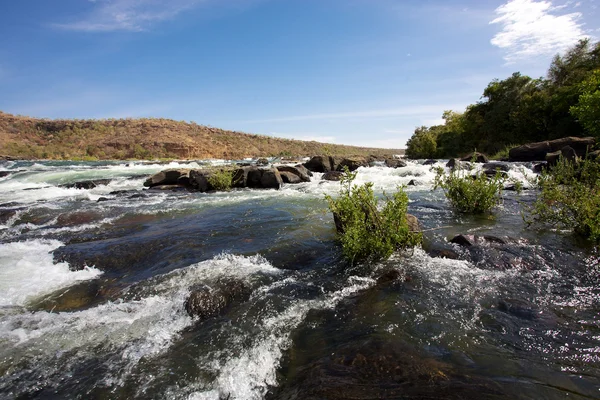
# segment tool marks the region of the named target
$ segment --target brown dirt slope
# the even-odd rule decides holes
[[[242,133],[189,123],[157,118],[90,120],[60,119],[52,120],[11,115],[0,111],[0,156],[33,159],[156,159],[166,158],[187,159],[222,158],[227,159],[239,159],[247,157],[272,156],[310,156],[318,154],[325,154],[345,156],[364,155],[402,154],[404,150],[368,148],[275,138],[271,136]]]

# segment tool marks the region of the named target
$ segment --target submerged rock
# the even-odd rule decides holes
[[[491,243],[500,244],[506,244],[508,243],[507,239],[495,236],[489,235],[466,235],[460,234],[453,237],[450,241],[452,243],[468,247],[473,246],[479,244]]]
[[[96,179],[98,180],[93,180],[79,181],[74,183],[59,185],[59,187],[66,188],[86,189],[89,190],[101,185],[106,185],[110,183],[112,179]]]

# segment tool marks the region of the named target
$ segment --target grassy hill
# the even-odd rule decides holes
[[[31,159],[163,159],[167,158],[182,159],[199,159],[212,158],[239,159],[247,157],[272,156],[310,156],[318,154],[343,155],[343,156],[362,155],[404,154],[402,149],[387,149],[369,148],[276,138],[268,136],[231,131],[190,123],[158,118],[91,120],[59,119],[52,120],[18,116],[0,112],[0,156]]]

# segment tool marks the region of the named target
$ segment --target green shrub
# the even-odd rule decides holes
[[[221,191],[226,191],[231,190],[233,182],[233,177],[234,171],[231,169],[221,169],[212,171],[208,176],[207,180],[209,184],[214,190]]]
[[[540,192],[534,204],[529,210],[529,216],[525,219],[529,224],[548,225],[561,229],[571,229],[577,234],[600,244],[600,161],[586,160],[576,163],[561,159],[558,164],[548,171],[541,174],[537,181],[537,185]]]
[[[488,212],[502,200],[501,194],[505,180],[499,170],[493,177],[488,177],[483,171],[473,174],[471,170],[458,167],[447,173],[441,167],[437,169],[435,180],[434,189],[441,187],[444,191],[446,197],[450,202],[453,208],[461,213],[482,214]]]
[[[382,208],[375,196],[372,187],[373,183],[366,183],[360,186],[351,184],[357,175],[346,170],[341,180],[341,189],[338,198],[326,196],[329,207],[333,214],[338,233],[337,237],[341,243],[344,256],[353,263],[369,260],[373,261],[388,258],[394,251],[414,246],[421,242],[422,237],[420,233],[410,231],[406,217],[408,197],[401,187],[390,197],[384,194],[386,201]]]

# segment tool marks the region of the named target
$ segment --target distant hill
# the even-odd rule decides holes
[[[60,119],[40,119],[13,115],[0,112],[0,156],[33,159],[198,159],[214,158],[227,159],[240,159],[248,157],[273,156],[283,156],[292,157],[324,154],[345,156],[362,155],[404,154],[404,149],[388,149],[370,148],[276,138],[269,136],[243,133],[190,123],[158,118],[92,120]]]

